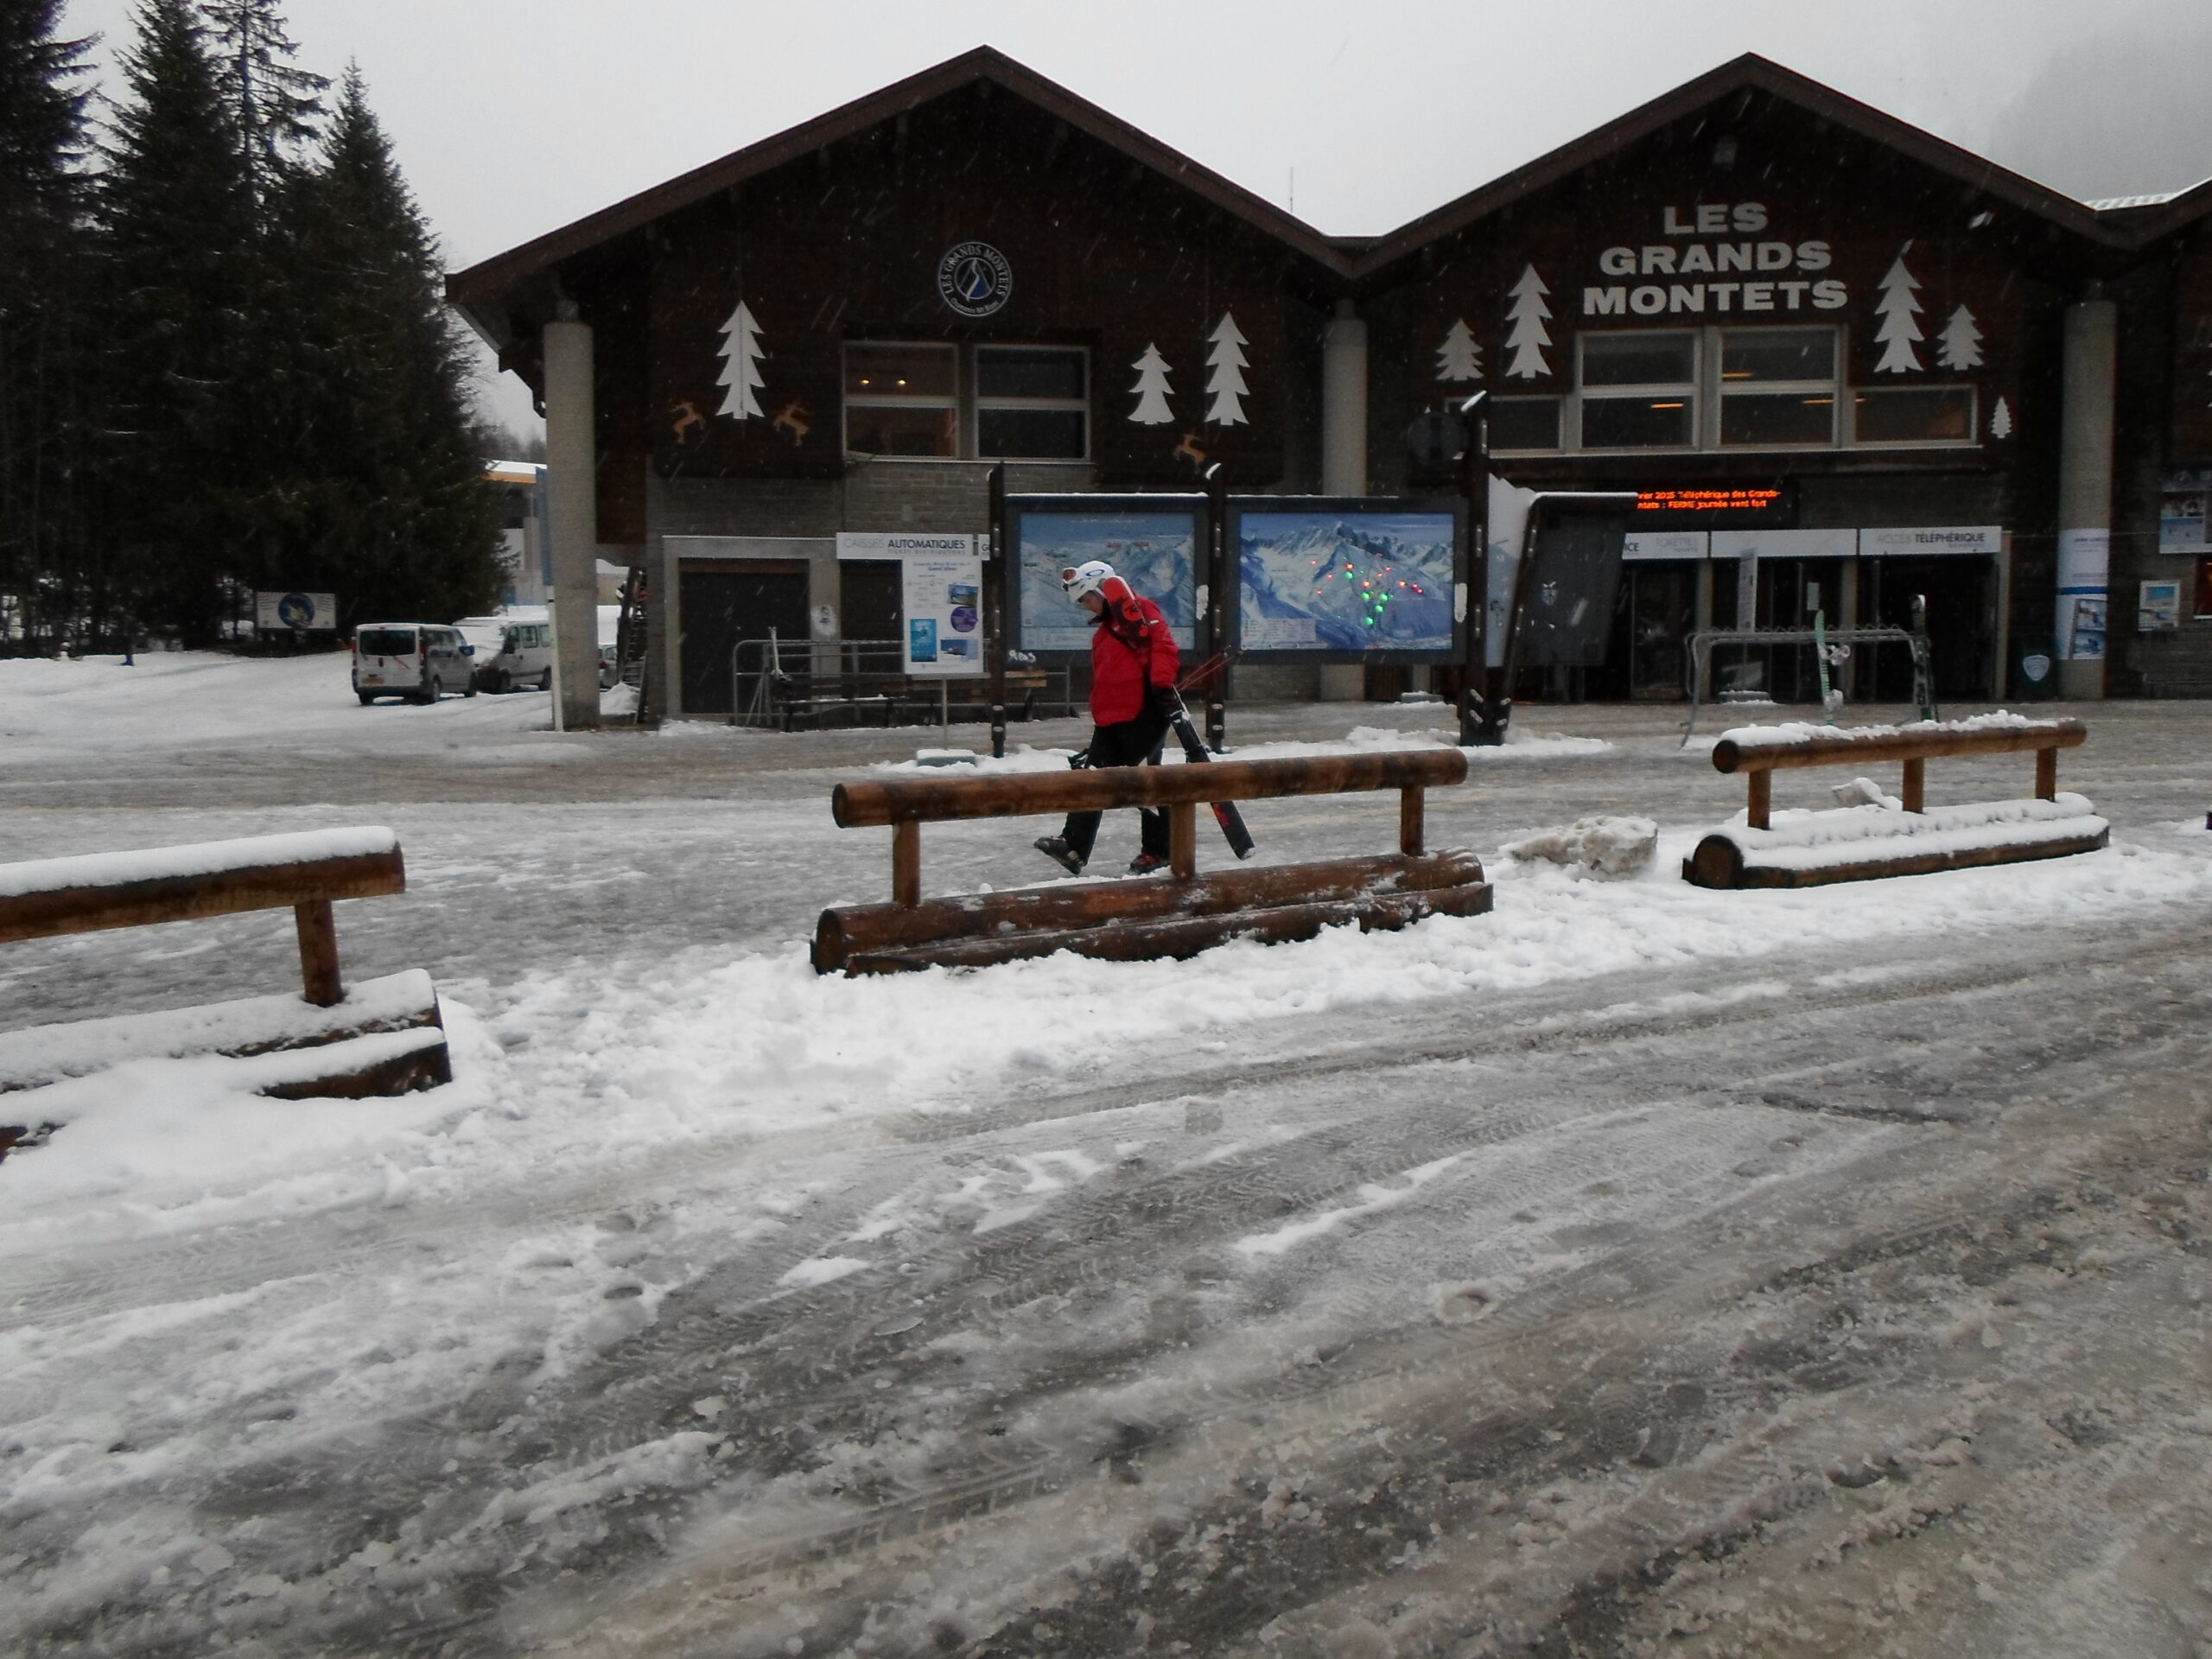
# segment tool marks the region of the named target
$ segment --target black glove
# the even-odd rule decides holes
[[[1162,720],[1173,722],[1183,711],[1183,704],[1175,687],[1154,685],[1148,688],[1147,708]]]

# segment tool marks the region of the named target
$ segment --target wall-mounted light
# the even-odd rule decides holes
[[[1732,135],[1723,135],[1715,141],[1712,154],[1713,165],[1717,168],[1730,168],[1735,165],[1738,156],[1738,139]]]

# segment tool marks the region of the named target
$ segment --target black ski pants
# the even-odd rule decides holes
[[[1156,757],[1167,733],[1168,722],[1165,715],[1148,709],[1129,721],[1095,727],[1089,749],[1090,765],[1095,767],[1141,765]],[[1097,811],[1069,814],[1062,836],[1076,855],[1087,862],[1092,852],[1103,816]],[[1166,814],[1154,809],[1139,809],[1141,850],[1166,860],[1170,855],[1170,842]]]

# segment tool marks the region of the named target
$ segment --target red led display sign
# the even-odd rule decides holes
[[[1638,490],[1635,524],[1652,526],[1711,528],[1715,527],[1766,528],[1787,527],[1796,519],[1795,493],[1785,486],[1718,486]]]

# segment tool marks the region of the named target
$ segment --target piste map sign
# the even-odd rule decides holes
[[[1631,531],[1650,528],[1790,528],[1795,523],[1797,505],[1795,491],[1783,485],[1722,486],[1639,489]]]

